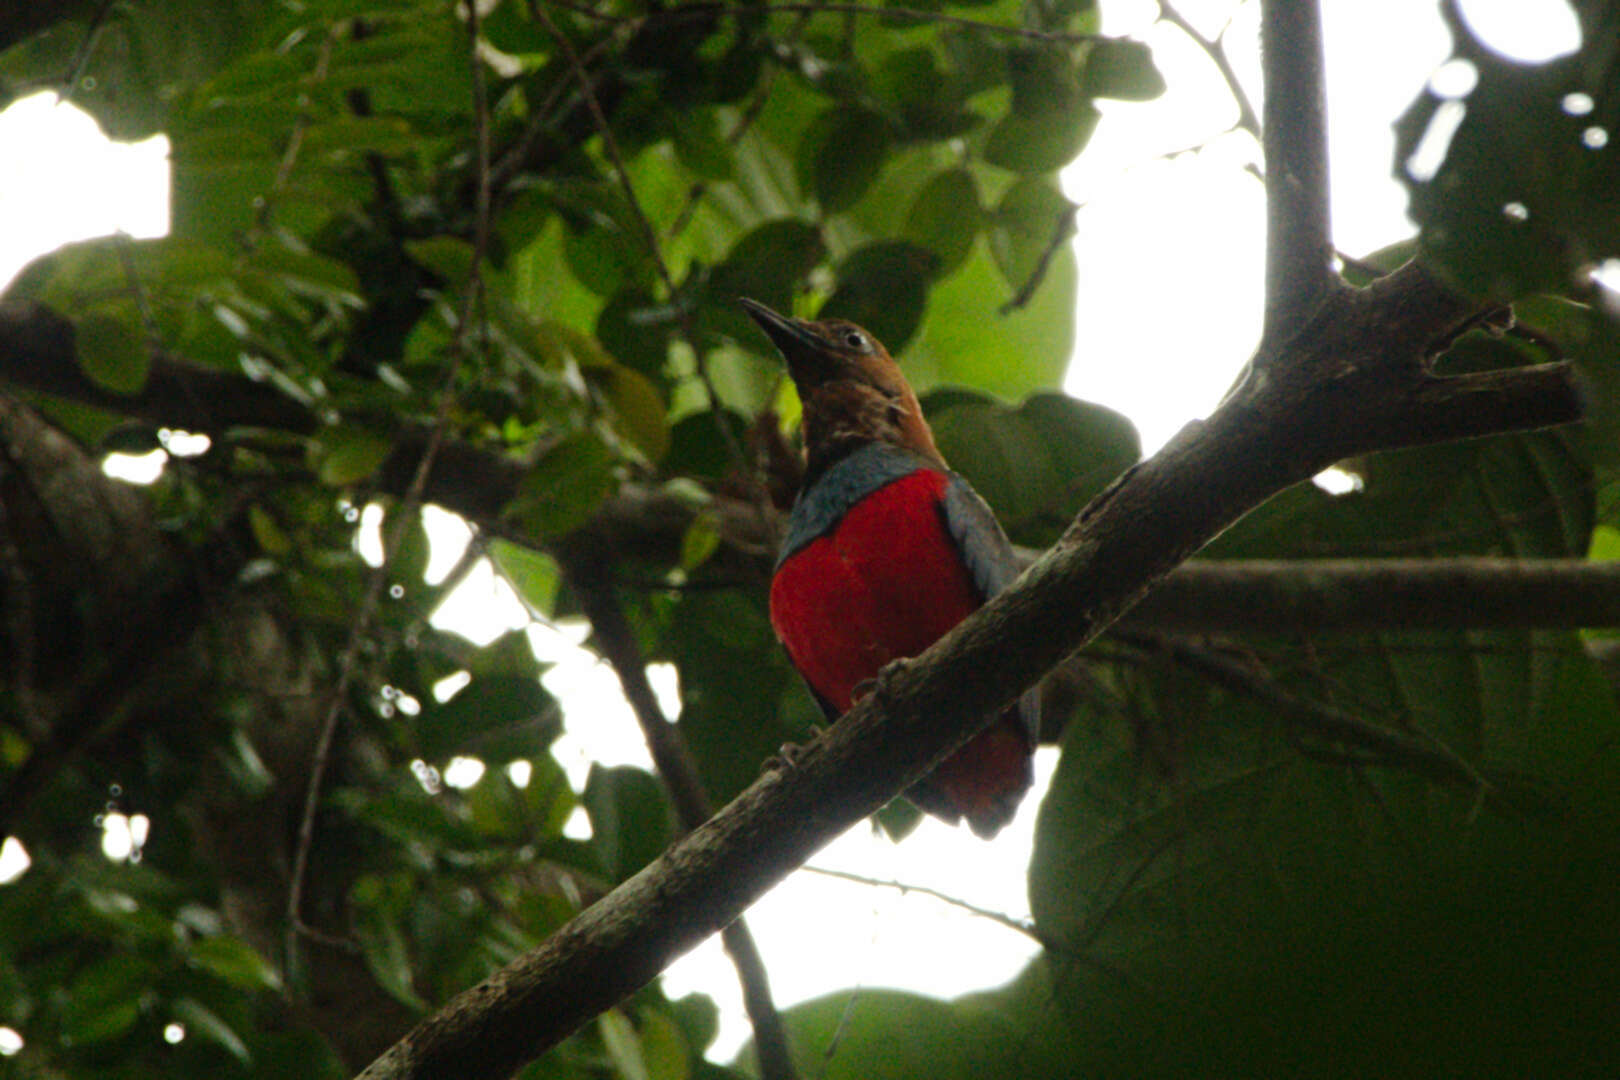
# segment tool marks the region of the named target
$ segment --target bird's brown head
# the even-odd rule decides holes
[[[785,316],[758,302],[743,297],[740,302],[786,360],[803,405],[803,425],[808,462],[807,479],[814,477],[839,458],[867,443],[882,442],[912,450],[944,465],[912,388],[882,344],[863,328],[841,319],[810,321]]]

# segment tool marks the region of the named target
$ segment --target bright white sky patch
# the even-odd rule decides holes
[[[1483,44],[1506,57],[1532,63],[1545,62],[1574,52],[1580,48],[1582,36],[1579,20],[1567,0],[1461,0],[1460,5],[1464,19]]]
[[[14,836],[7,836],[0,845],[0,885],[8,884],[20,878],[30,867],[32,860],[23,844]]]
[[[107,142],[94,120],[72,105],[58,105],[55,93],[44,92],[19,100],[0,115],[0,220],[0,285],[10,280],[31,258],[68,242],[123,231],[134,237],[157,237],[168,230],[168,140],[160,135],[132,145]]]

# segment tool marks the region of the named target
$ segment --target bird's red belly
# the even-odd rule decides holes
[[[773,626],[807,682],[841,713],[849,708],[857,688],[894,659],[918,655],[982,603],[954,542],[945,527],[939,504],[948,478],[943,474],[922,469],[873,492],[850,510],[834,531],[806,545],[780,565],[772,582],[770,607]]]

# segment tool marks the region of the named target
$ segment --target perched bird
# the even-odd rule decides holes
[[[746,298],[741,303],[785,358],[802,402],[806,469],[771,585],[770,618],[790,657],[830,719],[842,715],[888,662],[917,655],[1018,576],[1010,544],[986,503],[942,459],[910,385],[881,343],[855,324],[836,319],[814,322],[787,317]],[[1038,696],[1032,691],[906,793],[922,809],[953,824],[965,818],[976,836],[991,838],[1010,820],[1032,780],[1031,756],[1038,724]]]

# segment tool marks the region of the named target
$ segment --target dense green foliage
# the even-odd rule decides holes
[[[949,456],[1025,545],[1040,546],[1138,453],[1128,422],[1055,393],[1072,344],[1072,212],[1053,174],[1086,146],[1101,98],[1152,98],[1162,84],[1140,44],[1096,38],[1093,4],[958,0],[887,10],[493,2],[476,22],[442,0],[128,3],[66,5],[43,31],[0,43],[0,97],[63,85],[118,138],[165,132],[173,144],[173,233],[163,240],[79,243],[29,267],[5,299],[38,302],[72,323],[77,365],[44,393],[2,397],[0,834],[20,837],[34,865],[0,892],[0,1023],[22,1033],[24,1075],[97,1078],[345,1076],[449,996],[536,943],[663,848],[677,826],[655,777],[599,767],[577,792],[548,752],[561,721],[522,631],[479,649],[427,621],[459,575],[423,581],[429,553],[411,482],[428,447],[427,499],[461,512],[538,620],[577,616],[583,587],[609,589],[646,655],[679,670],[682,731],[713,800],[732,797],[815,713],[771,636],[763,604],[772,498],[793,480],[776,435],[797,404],[735,297],[864,322],[903,359]],[[843,1029],[825,1076],[1613,1074],[1620,1065],[1620,893],[1620,718],[1597,632],[1459,629],[1102,642],[1077,665],[1047,738],[1063,747],[1029,875],[1043,957],[1010,986],[950,1003],[871,991],[790,1010],[795,1046],[807,1064]],[[1620,131],[1613,6],[1586,3],[1582,53],[1535,69],[1502,62],[1454,30],[1480,77],[1443,168],[1411,183],[1424,256],[1463,288],[1515,301],[1531,334],[1465,337],[1440,363],[1462,369],[1575,355],[1591,378],[1591,424],[1367,459],[1357,495],[1287,491],[1215,544],[1212,558],[1614,554],[1618,332],[1593,299],[1583,268],[1618,252],[1617,153],[1588,130]],[[706,1000],[669,1001],[655,984],[527,1069],[527,1077],[716,1077],[747,1072],[703,1061],[715,1020]],[[1476,778],[1463,786],[1309,728],[1312,708],[1411,734]],[[174,427],[207,432],[211,445],[139,493],[100,474],[103,453],[160,446]],[[137,861],[103,859],[92,821],[114,811],[158,822]],[[39,388],[50,349],[8,338],[0,328],[0,382]],[[366,505],[381,506],[388,562],[376,571],[356,552],[356,525]],[[299,831],[328,716],[339,719],[310,843]],[[470,789],[445,788],[436,771],[460,754],[492,766]],[[1439,105],[1426,98],[1402,122],[1404,162]],[[1303,705],[1210,675],[1213,655]],[[297,879],[306,933],[289,933],[286,902]],[[590,816],[591,840],[562,835],[576,807]],[[433,688],[460,671],[471,678],[444,703]],[[530,763],[521,787],[500,765]]]

